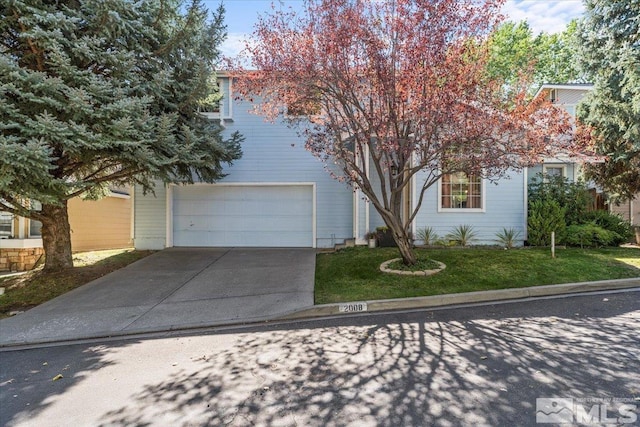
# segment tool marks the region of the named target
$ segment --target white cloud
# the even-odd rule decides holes
[[[544,31],[550,33],[555,33],[563,31],[572,19],[581,17],[584,11],[584,6],[581,0],[509,0],[504,5],[502,11],[507,20],[518,22],[524,20],[528,22],[534,34]]]
[[[224,42],[220,46],[220,50],[223,57],[227,57],[232,58],[237,56],[245,47],[245,41],[249,35],[244,33],[229,33],[227,37]]]

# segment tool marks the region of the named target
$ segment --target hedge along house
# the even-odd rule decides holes
[[[325,169],[325,165],[304,149],[305,140],[281,121],[269,122],[250,112],[252,106],[249,102],[234,100],[232,80],[222,72],[218,74],[223,97],[216,111],[204,112],[210,119],[218,121],[230,133],[238,130],[245,138],[242,158],[226,169],[227,177],[213,184],[199,183],[188,185],[156,185],[155,194],[145,194],[136,186],[134,201],[135,230],[134,243],[137,249],[159,249],[176,246],[215,247],[293,247],[328,248],[353,238],[357,244],[364,244],[366,233],[385,223],[360,191],[336,180]],[[414,234],[422,227],[432,227],[437,234],[444,236],[458,225],[472,225],[477,233],[477,244],[495,244],[496,234],[504,228],[513,228],[521,233],[521,244],[526,239],[526,210],[527,170],[518,172],[514,171],[496,183],[462,174],[446,177],[428,190],[419,212],[412,225]],[[416,204],[418,181],[424,178],[419,175],[414,178],[414,186],[403,195],[407,210]]]

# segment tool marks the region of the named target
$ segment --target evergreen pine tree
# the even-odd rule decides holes
[[[240,157],[241,136],[236,134],[224,139],[220,126],[207,120],[198,113],[199,105],[216,101],[216,87],[212,72],[218,57],[218,46],[225,36],[222,6],[211,17],[199,0],[183,5],[181,0],[152,0],[141,2],[122,0],[13,0],[1,3],[0,12],[0,209],[41,221],[46,260],[44,269],[58,269],[72,266],[67,200],[82,195],[98,197],[111,185],[139,184],[147,191],[153,191],[154,181],[174,182],[213,181],[223,177],[223,165]],[[40,202],[41,209],[35,210],[33,200]]]
[[[585,71],[594,76],[594,90],[588,94],[578,109],[578,117],[583,123],[592,128],[597,151],[608,158],[604,163],[589,166],[588,175],[609,192],[623,198],[630,198],[640,191],[640,0],[586,0],[586,14],[580,25],[579,36],[579,44],[581,64]]]

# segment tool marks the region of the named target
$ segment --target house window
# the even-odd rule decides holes
[[[441,180],[440,193],[440,207],[443,209],[465,209],[484,210],[483,192],[483,182],[482,178],[475,176],[469,176],[462,172],[459,173],[444,175]]]
[[[42,223],[39,221],[30,218],[29,223],[29,237],[41,238],[41,233]],[[41,211],[42,207],[41,203],[32,199],[31,204],[31,208],[36,211]]]
[[[13,233],[13,214],[6,212],[0,212],[0,238],[8,238],[12,237]]]
[[[39,221],[31,219],[29,222],[29,237],[33,237],[40,238],[42,235],[41,231],[42,225],[43,224]]]
[[[562,178],[566,176],[566,166],[562,165],[544,165],[543,169],[544,175],[544,177],[548,179],[551,178]]]

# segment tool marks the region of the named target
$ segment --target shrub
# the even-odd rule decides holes
[[[565,210],[555,200],[545,199],[533,200],[529,205],[528,228],[528,241],[530,245],[539,246],[546,246],[550,245],[551,237],[551,232],[555,231],[556,237],[556,241],[559,243],[563,241],[566,226],[565,219]]]
[[[496,234],[497,239],[496,241],[501,245],[507,248],[513,248],[521,235],[520,231],[514,228],[502,228],[504,229]]]
[[[608,246],[613,244],[614,241],[620,237],[617,233],[607,230],[593,223],[588,223],[590,224],[572,225],[567,229],[566,243],[571,246],[590,247]]]
[[[600,211],[592,211],[587,213],[584,219],[584,223],[592,223],[604,229],[616,234],[616,239],[609,244],[613,245],[617,245],[631,241],[634,235],[633,229],[630,223],[626,221],[619,215],[610,213],[606,211],[598,210]]]
[[[461,225],[454,228],[447,236],[448,239],[455,242],[459,245],[465,247],[469,245],[472,241],[476,240],[477,233],[474,230],[472,226],[468,225]]]
[[[528,187],[528,195],[530,203],[540,200],[555,200],[565,211],[565,224],[570,225],[584,223],[583,219],[589,210],[593,207],[594,201],[586,186],[583,182],[570,182],[566,177],[544,177],[539,173],[531,182]]]
[[[425,228],[418,229],[416,234],[418,239],[423,241],[425,245],[432,245],[441,238],[434,231],[433,227],[423,227]]]

